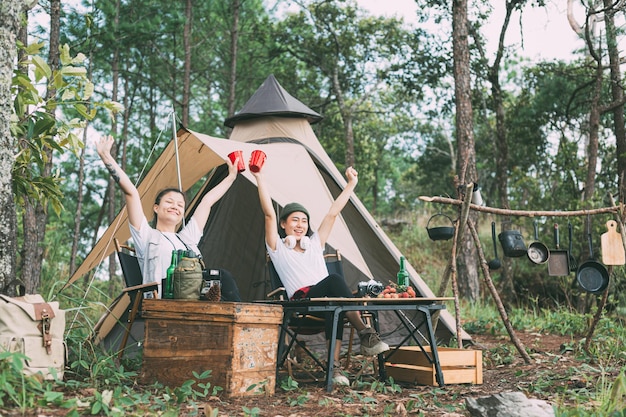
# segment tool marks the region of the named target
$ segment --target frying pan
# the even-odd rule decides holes
[[[554,235],[555,249],[550,250],[548,262],[548,272],[549,276],[565,276],[569,275],[570,271],[569,260],[569,255],[567,250],[561,250],[560,248],[559,231],[558,224],[554,223]]]
[[[527,251],[527,255],[531,262],[538,264],[544,264],[549,260],[550,254],[549,250],[546,245],[538,241],[538,229],[537,222],[535,221],[533,222],[534,230],[534,235],[535,241],[530,244]]]
[[[582,289],[590,293],[597,294],[603,293],[608,286],[609,282],[609,275],[605,266],[595,260],[593,254],[593,248],[589,222],[588,220],[588,239],[590,258],[579,266],[576,276],[577,282]]]

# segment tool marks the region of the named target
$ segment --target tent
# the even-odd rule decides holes
[[[209,175],[188,207],[187,217],[191,216],[199,198],[221,180],[227,172],[224,161],[230,152],[241,149],[246,159],[254,149],[262,149],[268,156],[263,170],[277,211],[290,202],[297,201],[309,209],[311,226],[315,228],[320,222],[334,199],[346,184],[345,177],[336,167],[315,136],[310,124],[320,121],[322,117],[286,92],[273,76],[269,76],[240,112],[225,121],[225,125],[234,127],[229,140],[209,136],[182,128],[177,132],[182,186],[186,192],[203,177]],[[255,178],[246,170],[240,174],[229,191],[212,209],[199,246],[208,267],[229,269],[237,281],[244,301],[262,300],[269,291],[269,277],[267,273],[263,215],[259,203]],[[341,250],[347,283],[356,290],[358,282],[373,279],[386,283],[395,279],[401,253],[376,222],[358,198],[354,194],[337,220],[327,242],[330,247]],[[172,141],[163,152],[138,187],[146,213],[150,216],[154,197],[159,190],[177,184],[174,142]],[[114,250],[113,237],[125,242],[130,237],[125,209],[122,209],[114,221],[66,284],[69,285],[96,266]],[[456,325],[450,313],[444,310],[440,316],[437,337],[447,341],[456,333]],[[411,281],[421,296],[429,297],[435,296],[411,265],[406,264]],[[389,320],[381,319],[381,333],[392,335],[399,326],[398,321],[390,316]],[[469,335],[463,332],[463,340],[469,339]]]

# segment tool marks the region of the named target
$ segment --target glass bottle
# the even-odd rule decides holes
[[[167,270],[166,275],[165,284],[165,288],[163,288],[163,297],[161,298],[168,299],[174,299],[173,290],[173,280],[174,272],[178,262],[178,251],[174,250],[172,252],[171,263]]]
[[[400,268],[397,274],[397,285],[400,287],[407,287],[409,284],[409,276],[405,266],[405,257],[401,255],[400,260]]]

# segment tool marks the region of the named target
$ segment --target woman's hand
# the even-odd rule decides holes
[[[346,169],[346,173],[345,174],[349,184],[356,185],[358,182],[358,172],[351,166]]]
[[[239,172],[237,168],[240,157],[237,157],[234,162],[232,162],[229,157],[225,159],[228,167],[229,172],[228,177],[235,178],[238,172]]]
[[[96,148],[97,152],[101,158],[111,156],[111,150],[114,143],[113,136],[109,135],[102,135],[96,142]]]

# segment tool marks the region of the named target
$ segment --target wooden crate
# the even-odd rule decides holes
[[[194,301],[186,300],[157,300],[145,299],[143,303],[143,316],[145,320],[145,334],[142,373],[142,381],[146,383],[157,381],[171,387],[179,386],[184,382],[193,378],[193,370],[200,374],[207,369],[212,371],[210,382],[212,386],[223,387],[223,395],[230,397],[260,394],[274,395],[279,326],[282,321],[282,306],[268,304]],[[256,384],[255,389],[248,389]]]
[[[482,363],[482,351],[478,350],[447,348],[438,346],[437,350],[444,378],[444,385],[465,383],[478,384],[483,384]],[[391,357],[391,361],[385,364],[387,375],[392,377],[397,381],[412,383],[422,385],[437,385],[435,368],[428,360],[418,346],[402,347]],[[425,350],[430,353],[430,347],[425,346]]]

